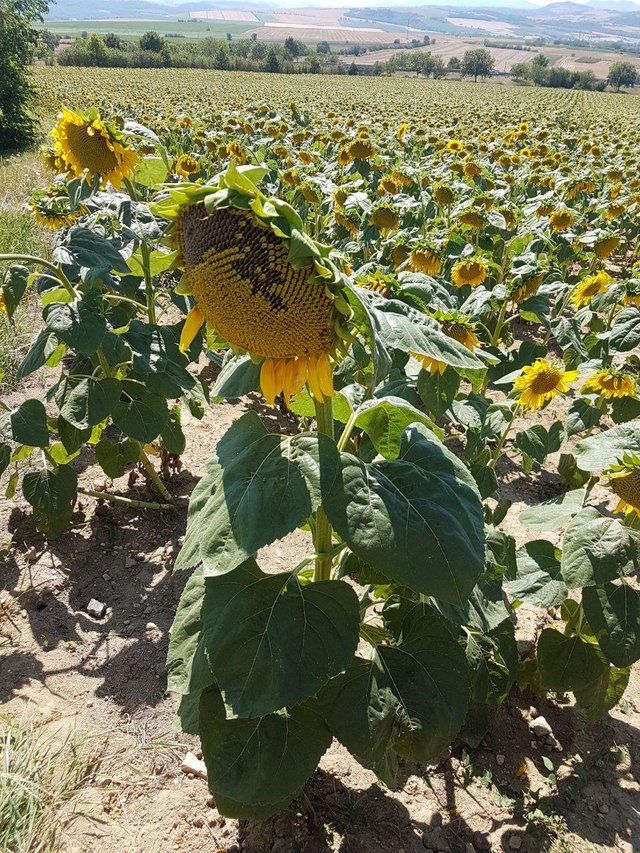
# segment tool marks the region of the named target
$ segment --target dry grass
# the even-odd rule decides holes
[[[104,745],[87,738],[78,741],[71,734],[58,741],[58,735],[49,736],[32,724],[24,723],[3,715],[0,719],[0,850],[10,853],[53,853],[60,850],[68,827],[82,812],[83,792],[92,784],[103,755]]]

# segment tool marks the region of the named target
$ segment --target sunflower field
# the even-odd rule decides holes
[[[231,817],[267,817],[285,808],[312,773],[334,737],[391,788],[403,762],[432,763],[456,739],[478,744],[492,712],[513,689],[570,694],[586,719],[596,721],[621,701],[640,648],[640,177],[637,97],[401,79],[307,78],[192,72],[121,72],[42,69],[39,79],[43,114],[56,115],[43,150],[52,178],[28,200],[34,217],[57,232],[52,256],[0,255],[5,322],[32,291],[42,306],[42,325],[19,371],[22,378],[44,368],[49,378],[48,392],[0,415],[0,468],[8,498],[21,489],[42,532],[53,538],[68,526],[79,489],[75,458],[90,452],[111,482],[137,467],[156,497],[114,487],[92,495],[102,500],[166,512],[172,508],[171,477],[189,440],[180,416],[253,394],[262,406],[239,416],[217,445],[190,500],[185,538],[174,569],[190,573],[175,616],[168,656],[169,688],[178,694],[177,727],[200,738],[217,810]],[[309,548],[280,573],[262,571],[259,550],[302,529]],[[548,613],[534,648],[519,655],[514,626],[523,603]],[[524,480],[534,498],[517,520],[530,535],[523,544],[513,537],[510,483]],[[259,412],[277,411],[288,427],[281,434]],[[218,375],[212,384],[201,373],[213,362]]]

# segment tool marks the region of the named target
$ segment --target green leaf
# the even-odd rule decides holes
[[[591,406],[585,399],[577,398],[571,405],[568,411],[566,426],[568,436],[571,437],[587,430],[597,425],[603,413],[599,408]]]
[[[137,461],[139,457],[139,446],[136,441],[129,439],[119,443],[113,443],[105,438],[101,438],[95,448],[96,459],[104,472],[110,479],[116,479],[124,475],[125,471],[125,466]]]
[[[530,457],[540,464],[544,462],[549,453],[558,452],[564,438],[564,427],[560,421],[555,421],[549,430],[540,424],[536,424],[528,429],[517,433],[513,444],[526,455]]]
[[[441,418],[451,405],[459,388],[460,382],[460,375],[453,369],[447,368],[443,374],[437,372],[433,375],[423,369],[418,376],[417,385],[417,390],[427,410],[433,414],[436,419]]]
[[[38,336],[30,348],[26,356],[20,365],[17,372],[18,378],[24,378],[37,370],[49,361],[59,348],[59,343],[57,338],[50,330],[44,329]]]
[[[541,633],[538,641],[537,656],[541,679],[543,686],[550,690],[562,692],[583,690],[591,686],[599,680],[607,669],[607,665],[599,654],[595,646],[585,642],[578,636],[567,636],[554,629],[546,628]]]
[[[71,229],[63,244],[56,246],[53,258],[54,262],[69,265],[75,265],[80,266],[83,280],[89,284],[100,279],[109,274],[112,270],[125,274],[129,272],[128,264],[112,243],[89,229],[77,226]]]
[[[5,274],[1,289],[8,318],[12,319],[15,312],[27,288],[30,274],[27,267],[20,265],[11,265]]]
[[[2,443],[0,446],[0,477],[6,471],[10,464],[11,460],[11,448],[9,444]]]
[[[83,445],[91,437],[92,429],[88,428],[80,430],[70,424],[61,416],[59,416],[56,423],[58,435],[67,453],[72,454],[79,450]]]
[[[340,470],[335,477],[323,476],[323,506],[334,528],[357,556],[377,570],[415,591],[433,595],[446,602],[462,603],[471,591],[484,567],[484,538],[482,505],[475,483],[467,470],[451,452],[430,438],[425,427],[413,427],[404,432],[399,460],[380,460],[368,465],[350,454],[341,453]]]
[[[261,364],[253,362],[250,356],[245,354],[240,356],[233,355],[225,361],[212,390],[213,398],[236,399],[260,388],[260,378]]]
[[[305,522],[320,503],[320,459],[322,455],[323,475],[333,480],[338,462],[336,447],[326,436],[303,434],[293,436],[282,436],[268,433],[257,414],[250,411],[236,421],[219,442],[207,465],[207,472],[194,492],[190,501],[186,537],[175,568],[188,568],[204,561],[206,575],[221,574],[232,570],[254,554],[260,548],[286,535]]]
[[[583,590],[582,604],[588,621],[597,638],[602,651],[609,661],[619,667],[629,667],[640,658],[640,593],[624,582],[617,585],[607,583],[597,587],[588,587]]]
[[[634,349],[640,345],[640,311],[634,307],[629,307],[622,310],[617,316],[614,324],[611,330],[609,341],[609,347],[612,352],[628,352]]]
[[[167,682],[169,690],[186,694],[191,692],[199,695],[200,689],[190,683],[193,660],[199,642],[202,625],[201,614],[205,593],[205,584],[202,565],[193,571],[182,592],[171,629],[167,657]]]
[[[631,670],[627,668],[608,667],[599,671],[599,677],[586,687],[575,691],[576,700],[577,704],[589,720],[599,720],[620,701],[628,684]]]
[[[137,163],[133,176],[134,181],[144,187],[153,187],[164,182],[167,176],[167,168],[162,158],[153,156],[146,156]]]
[[[155,326],[135,320],[130,323],[126,333],[122,336],[131,349],[134,369],[145,378],[147,390],[167,398],[179,398],[185,391],[194,387],[197,381],[187,370],[187,359],[179,350],[179,335],[176,327],[164,326]]]
[[[620,462],[625,453],[640,454],[640,421],[616,426],[597,435],[588,437],[577,444],[573,450],[580,468],[586,471],[599,471],[604,470]]]
[[[561,573],[560,558],[562,553],[547,540],[533,540],[517,551],[517,577],[513,580],[505,581],[503,588],[511,600],[523,601],[538,607],[549,608],[561,605],[567,596],[567,587]]]
[[[285,711],[267,715],[255,720],[226,719],[222,698],[217,688],[209,688],[201,697],[199,714],[202,746],[208,773],[208,782],[218,810],[228,817],[265,818],[284,809],[314,771],[320,759],[331,743],[331,734],[313,702]]]
[[[17,409],[0,416],[0,436],[5,438],[30,447],[46,447],[49,443],[49,432],[45,407],[40,400],[30,399],[23,402]]]
[[[168,418],[168,412],[166,400],[161,396],[145,391],[139,399],[130,398],[127,402],[120,400],[112,411],[112,418],[114,425],[126,435],[143,443],[149,443],[159,435],[164,428]]]
[[[36,517],[38,529],[52,537],[60,534],[65,530],[72,517],[73,505],[77,491],[77,476],[74,470],[68,465],[59,465],[56,470],[47,470],[27,473],[23,478],[22,489],[25,499],[33,506]]]
[[[56,398],[62,417],[70,424],[80,431],[93,426],[106,419],[115,406],[120,396],[122,386],[120,381],[114,378],[106,378],[98,381],[87,378],[80,378],[69,375],[63,378],[58,387]]]
[[[624,526],[617,519],[603,516],[593,507],[587,507],[573,519],[566,531],[563,543],[562,566],[562,575],[569,589],[572,589],[601,584],[640,570],[640,534]]]
[[[402,398],[391,396],[387,396],[381,399],[375,399],[364,402],[357,411],[355,425],[367,433],[378,453],[388,459],[396,459],[400,452],[402,436],[406,428],[414,423],[421,423],[440,438],[444,437],[442,431],[437,428],[430,418]]]
[[[358,600],[354,590],[345,581],[329,580],[301,585],[295,573],[264,574],[252,558],[228,574],[205,580],[205,596],[201,614],[202,628],[200,643],[212,674],[222,693],[228,715],[246,718],[262,716],[286,707],[291,708],[309,699],[332,677],[344,670],[351,660],[358,644],[359,624]]]
[[[161,439],[162,445],[168,452],[180,455],[183,453],[186,447],[186,438],[181,426],[181,411],[178,405],[170,409],[168,421],[161,434]]]
[[[397,763],[393,750],[409,761],[427,763],[435,761],[456,736],[464,723],[469,693],[469,675],[464,651],[455,638],[445,620],[431,611],[427,615],[418,604],[416,617],[408,616],[410,624],[399,645],[377,645],[371,660],[356,659],[348,670],[328,685],[319,698],[323,711],[333,733],[364,765],[372,768],[387,785],[394,786]]]
[[[290,407],[291,411],[298,416],[315,419],[316,414],[314,400],[305,389],[301,393],[291,400]],[[333,399],[333,416],[334,420],[344,424],[348,421],[353,411],[352,407],[348,399],[340,392],[335,392]]]
[[[532,530],[541,531],[555,530],[567,524],[582,508],[586,495],[586,489],[580,488],[568,492],[528,508],[520,514],[519,520]]]
[[[53,332],[58,339],[84,355],[92,355],[98,350],[107,332],[107,326],[105,318],[100,314],[94,312],[82,302],[54,303],[45,309],[45,318],[48,329]]]

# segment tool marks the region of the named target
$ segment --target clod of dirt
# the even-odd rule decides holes
[[[533,732],[539,737],[550,737],[553,735],[553,731],[550,725],[544,716],[538,716],[531,722],[530,726]]]

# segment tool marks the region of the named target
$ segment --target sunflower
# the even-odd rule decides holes
[[[334,218],[337,224],[347,231],[352,237],[356,237],[358,235],[360,228],[360,224],[358,216],[356,212],[352,210],[343,212],[336,210],[334,213]]]
[[[188,155],[184,154],[177,158],[174,170],[175,174],[187,178],[192,175],[199,173],[201,168],[199,162],[194,158]]]
[[[619,499],[614,511],[618,513],[630,514],[635,512],[640,518],[640,458],[632,454],[625,454],[621,464],[613,466],[607,473],[610,477],[609,486]]]
[[[399,217],[397,211],[391,204],[382,203],[375,206],[370,217],[370,225],[374,226],[385,236],[391,232],[397,230],[399,225]]]
[[[635,396],[636,390],[635,383],[633,379],[629,374],[622,371],[610,369],[604,369],[597,372],[588,379],[582,387],[581,392],[587,394],[598,394],[603,397],[608,399]]]
[[[456,139],[452,139],[448,141],[446,146],[448,151],[452,153],[459,153],[464,150],[463,144],[460,140]]]
[[[511,285],[509,289],[509,294],[514,304],[519,304],[537,293],[538,289],[544,278],[545,274],[544,272],[532,276],[524,280],[519,276]]]
[[[473,230],[480,230],[485,222],[484,218],[482,214],[472,209],[467,209],[458,215],[459,221]]]
[[[444,334],[460,343],[472,352],[479,346],[480,342],[475,332],[475,325],[469,317],[461,315],[455,312],[444,314],[438,313],[434,316],[438,321]],[[420,354],[412,352],[411,354],[432,376],[438,374],[443,375],[447,368],[447,364],[439,360]]]
[[[392,247],[389,252],[389,256],[395,269],[402,265],[409,257],[411,250],[409,246],[404,238],[400,238]]]
[[[593,247],[596,255],[600,260],[607,260],[616,250],[620,242],[620,238],[616,236],[612,235],[600,239],[596,241]]]
[[[633,280],[627,283],[626,288],[626,292],[622,299],[622,303],[626,306],[635,306],[640,308],[640,280]]]
[[[572,226],[574,222],[574,216],[569,210],[555,210],[549,216],[553,232],[561,232],[566,230]]]
[[[371,159],[375,156],[376,152],[375,148],[368,140],[359,138],[351,142],[346,151],[350,161],[366,161]]]
[[[28,202],[27,207],[33,214],[35,219],[39,224],[52,229],[58,229],[71,226],[83,215],[87,212],[82,206],[75,208],[69,195],[65,183],[55,183],[49,187],[37,190]]]
[[[524,367],[514,383],[514,390],[521,392],[519,396],[519,403],[532,411],[540,408],[556,396],[569,390],[568,383],[575,380],[578,376],[578,371],[565,371],[563,367],[549,362],[543,358],[538,358],[535,363]]]
[[[230,141],[226,147],[226,152],[237,165],[243,165],[248,162],[249,156],[237,141]]]
[[[63,106],[58,116],[57,126],[49,133],[55,141],[54,146],[55,153],[65,171],[80,177],[87,171],[91,176],[98,175],[102,180],[103,185],[110,181],[118,190],[124,179],[130,177],[136,165],[138,158],[134,150],[124,142],[122,135],[102,120],[96,111],[91,111],[87,114],[72,111]]]
[[[441,272],[442,266],[442,261],[436,249],[428,245],[420,245],[411,250],[409,257],[409,270],[416,272],[421,272],[432,276],[437,275]]]
[[[250,177],[263,177],[265,171],[251,167],[241,171],[232,165],[205,187],[187,183],[172,186],[154,208],[158,215],[172,221],[169,239],[178,249],[184,272],[178,292],[192,295],[196,306],[188,313],[179,344],[184,352],[206,321],[235,352],[247,352],[256,360],[262,360],[260,383],[266,400],[272,404],[277,394],[282,393],[287,404],[291,396],[300,392],[306,382],[313,397],[319,401],[333,394],[331,361],[351,338],[347,325],[352,312],[343,294],[349,284],[329,257],[329,250],[303,234],[301,218],[282,200],[265,198]]]
[[[442,184],[436,186],[434,190],[434,197],[438,204],[444,207],[448,207],[452,205],[455,199],[453,191],[447,186]]]
[[[458,261],[453,267],[451,272],[453,283],[458,287],[462,287],[469,284],[472,287],[476,287],[484,283],[487,277],[488,271],[488,263],[479,257],[473,257]]]
[[[604,270],[600,270],[594,275],[588,276],[576,285],[571,298],[572,303],[579,308],[589,305],[591,301],[597,294],[605,292],[608,286],[613,280],[609,274]]]
[[[381,177],[376,190],[378,195],[383,195],[387,194],[392,195],[396,195],[401,191],[401,187],[397,181],[391,176],[384,176]]]

